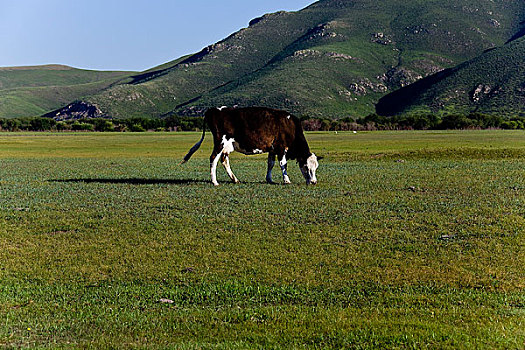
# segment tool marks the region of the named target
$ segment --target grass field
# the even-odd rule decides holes
[[[199,133],[31,134],[0,134],[0,348],[157,348],[200,349],[379,348],[522,349],[525,345],[525,133],[508,131],[458,131],[440,132],[307,133],[312,150],[325,157],[318,171],[319,185],[306,187],[297,165],[290,163],[289,172],[293,185],[265,185],[266,157],[232,155],[232,168],[243,184],[230,184],[223,169],[218,170],[219,188],[209,184],[210,136],[188,164],[177,165],[187,151],[199,138]]]

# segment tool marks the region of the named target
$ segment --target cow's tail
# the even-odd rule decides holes
[[[206,117],[202,119],[204,120],[203,124],[203,131],[201,139],[191,148],[184,158],[180,164],[183,164],[187,162],[195,152],[199,149],[203,142],[205,137],[206,127]]]

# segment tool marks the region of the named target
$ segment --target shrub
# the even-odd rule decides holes
[[[71,125],[66,123],[67,122],[61,121],[56,123],[55,127],[57,131],[66,131],[71,130]]]
[[[132,132],[145,132],[146,130],[141,124],[137,123],[138,124],[132,124],[129,129]]]
[[[102,119],[94,119],[93,122],[94,128],[96,131],[105,132],[113,131],[115,130],[115,126],[114,125],[110,120]]]
[[[442,129],[463,129],[472,128],[478,125],[477,124],[477,123],[463,115],[455,114],[450,114],[452,115],[448,115],[444,116],[439,128]]]
[[[515,121],[511,120],[512,121],[505,121],[501,123],[501,128],[506,129],[518,129],[519,124],[517,123],[519,122]]]
[[[71,129],[75,131],[94,131],[94,125],[87,123],[81,123],[77,121],[76,121],[71,125]]]

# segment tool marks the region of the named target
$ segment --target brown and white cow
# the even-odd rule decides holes
[[[201,139],[190,150],[184,158],[183,163],[189,160],[202,144],[205,136],[205,125],[207,124],[213,135],[214,141],[214,148],[210,157],[211,175],[212,183],[217,186],[216,168],[220,159],[233,183],[240,182],[232,171],[229,164],[229,154],[236,151],[249,155],[256,154],[268,153],[268,166],[266,181],[272,184],[272,170],[274,166],[276,155],[282,171],[284,184],[291,183],[287,173],[287,160],[296,160],[305,179],[307,184],[317,184],[316,172],[318,165],[318,158],[315,154],[311,153],[303,132],[299,119],[284,111],[261,107],[237,108],[230,108],[222,107],[209,109],[205,114],[203,132]]]

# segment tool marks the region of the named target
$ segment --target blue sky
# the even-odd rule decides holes
[[[309,0],[161,0],[0,0],[0,66],[14,66],[48,64],[65,64],[79,68],[109,70],[145,70],[187,54],[196,52],[209,45],[248,25],[250,20],[263,14],[280,10],[297,11],[316,1]]]

